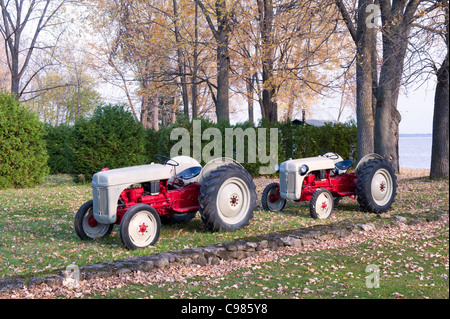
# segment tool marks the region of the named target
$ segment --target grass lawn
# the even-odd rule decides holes
[[[130,252],[122,246],[117,227],[110,236],[94,241],[82,241],[77,237],[73,228],[73,222],[76,211],[85,202],[92,198],[90,185],[75,184],[69,176],[59,175],[48,178],[47,182],[37,188],[0,191],[0,230],[2,238],[0,245],[0,278],[12,276],[22,276],[26,277],[39,276],[62,269],[73,262],[79,266],[107,260],[112,260],[173,250],[206,245],[244,237],[249,237],[281,230],[294,229],[319,224],[334,222],[345,219],[361,219],[369,221],[378,217],[373,214],[360,212],[357,202],[349,198],[343,199],[328,220],[314,220],[309,215],[308,205],[288,202],[284,211],[280,213],[265,212],[259,207],[255,212],[255,217],[251,222],[250,226],[236,232],[222,233],[212,233],[207,230],[198,216],[188,224],[163,226],[159,242],[155,246]],[[418,215],[428,212],[449,212],[449,187],[448,180],[431,180],[424,178],[401,178],[399,182],[398,195],[390,214],[405,216]],[[255,180],[259,198],[264,187],[274,180]],[[346,258],[353,256],[336,252],[330,254],[328,258],[332,260],[340,258],[341,262],[347,263]],[[275,269],[284,265],[269,265],[272,269],[268,268],[267,273],[273,274],[281,269]],[[330,294],[325,286],[321,288],[310,289],[316,291],[324,289],[317,297]],[[321,259],[326,258],[318,253],[317,257],[311,256],[311,264],[317,258]],[[288,263],[297,268],[295,257]],[[267,285],[267,296],[274,287]],[[256,295],[249,287],[248,296]],[[448,231],[441,234],[448,240]],[[369,296],[361,290],[360,297]],[[297,279],[291,277],[293,286]],[[357,273],[352,267],[348,272]],[[257,279],[249,279],[248,284]],[[348,262],[350,267],[356,263]],[[321,283],[318,276],[317,284]],[[259,271],[264,272],[265,267]]]
[[[387,238],[372,239],[360,244],[338,249],[330,249],[308,252],[304,254],[283,257],[274,262],[270,262],[249,266],[218,277],[205,275],[198,278],[169,282],[127,284],[117,289],[104,290],[85,297],[90,298],[111,298],[200,299],[216,298],[255,299],[299,298],[303,299],[342,298],[362,299],[409,298],[449,298],[448,237],[448,225],[443,225],[432,231],[432,235],[417,236],[414,229],[394,240]],[[379,266],[379,284],[377,288],[370,286],[375,281],[365,278],[371,274],[365,270],[371,264]],[[210,269],[209,274],[214,275],[214,271]],[[368,280],[369,286],[365,285]]]

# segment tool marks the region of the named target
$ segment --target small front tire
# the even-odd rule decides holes
[[[78,237],[83,240],[90,240],[103,237],[108,235],[113,231],[114,224],[104,224],[98,223],[95,219],[93,215],[93,200],[90,200],[82,205],[78,210],[75,216],[74,225],[75,230]]]
[[[267,211],[276,212],[283,210],[286,204],[286,200],[280,196],[280,187],[279,183],[271,183],[263,190],[261,201],[263,209]]]
[[[120,238],[125,247],[131,250],[134,250],[138,248],[143,248],[155,244],[158,240],[160,235],[161,223],[159,215],[153,207],[145,204],[139,204],[131,207],[125,214],[120,225]]]
[[[317,189],[313,194],[310,201],[310,214],[312,218],[319,219],[324,219],[328,218],[331,214],[334,207],[334,199],[332,195],[328,190],[324,189]]]

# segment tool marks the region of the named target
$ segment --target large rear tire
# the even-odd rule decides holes
[[[362,168],[358,171],[356,184],[357,190],[357,200],[362,210],[377,213],[383,213],[390,209],[395,200],[397,185],[397,178],[394,170],[387,160],[378,158],[375,158],[364,163]]]
[[[251,218],[253,218],[253,211],[256,206],[256,187],[251,176],[243,167],[233,164],[221,166],[210,172],[203,182],[200,189],[199,204],[199,210],[202,220],[208,229],[212,231],[232,231],[240,229],[248,225]]]

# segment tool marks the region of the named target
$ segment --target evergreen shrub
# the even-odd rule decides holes
[[[22,107],[18,101],[11,95],[4,93],[0,93],[0,189],[32,187],[43,182],[43,177],[47,175],[49,171],[47,165],[47,161],[48,157],[43,137],[45,133],[44,126],[39,120],[36,114]]]
[[[136,165],[145,164],[146,160],[145,151],[145,138],[146,134],[143,126],[135,121],[133,115],[122,106],[114,105],[104,105],[97,108],[91,118],[77,120],[67,141],[68,153],[72,168],[72,172],[76,175],[81,176],[83,180],[90,181],[94,174],[104,168],[112,169],[117,168]]]

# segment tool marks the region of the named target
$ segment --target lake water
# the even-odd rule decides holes
[[[431,134],[421,135],[417,135],[401,134],[399,137],[399,163],[401,168],[430,169],[431,163],[432,135]]]

